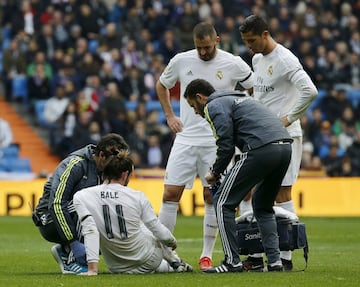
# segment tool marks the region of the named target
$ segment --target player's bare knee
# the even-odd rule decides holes
[[[163,197],[163,201],[166,201],[179,202],[181,198],[184,188],[184,186],[172,186],[166,185],[164,190]]]
[[[292,186],[282,186],[279,191],[276,198],[276,202],[279,203],[290,201],[292,199],[291,194]]]

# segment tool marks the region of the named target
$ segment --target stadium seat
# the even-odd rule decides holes
[[[16,99],[21,98],[26,105],[28,102],[28,95],[27,78],[24,76],[17,76],[13,78],[12,83],[13,98]]]
[[[174,112],[178,117],[180,114],[180,101],[172,101],[171,104]]]
[[[7,147],[4,147],[0,148],[0,158],[10,158],[10,159],[14,158],[18,158],[19,156],[19,147],[16,145],[11,145]]]
[[[39,126],[43,127],[47,127],[48,125],[45,119],[44,115],[44,111],[45,105],[47,100],[36,100],[34,104],[34,107],[36,119]]]
[[[3,70],[3,54],[1,49],[0,51],[0,74],[2,74]]]
[[[91,54],[95,54],[97,51],[97,47],[98,49],[99,44],[98,40],[94,39],[92,39],[88,41],[88,50]]]
[[[360,90],[358,89],[354,89],[347,91],[346,96],[352,103],[352,104],[355,109],[358,105],[360,101]]]
[[[9,172],[9,163],[8,165],[9,160],[6,158],[0,158],[0,172]]]
[[[9,172],[32,172],[31,164],[29,159],[27,158],[15,158],[17,159],[12,159],[8,161],[8,166]]]
[[[128,110],[132,110],[132,111],[136,110],[136,109],[138,105],[138,103],[136,102],[130,101],[126,101],[125,106],[127,111]]]
[[[162,107],[160,101],[150,101],[146,102],[146,110],[147,112],[152,110],[156,110],[160,112],[162,111]]]

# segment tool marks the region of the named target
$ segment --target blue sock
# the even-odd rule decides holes
[[[72,242],[71,241],[70,246],[72,251],[77,262],[82,265],[87,265],[86,257],[86,253],[84,244],[77,240]]]

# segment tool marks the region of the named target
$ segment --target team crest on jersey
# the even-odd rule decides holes
[[[217,79],[220,80],[223,78],[223,74],[222,71],[217,71],[216,76]]]
[[[273,66],[272,65],[268,67],[268,71],[267,71],[270,76],[273,74]]]

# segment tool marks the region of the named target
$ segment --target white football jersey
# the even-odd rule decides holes
[[[252,59],[252,63],[254,72],[254,86],[253,92],[255,98],[267,106],[279,117],[289,115],[291,119],[296,119],[287,129],[291,136],[301,136],[302,134],[299,118],[306,110],[311,103],[317,91],[309,76],[305,72],[297,57],[289,50],[280,44],[277,44],[275,49],[267,55],[263,55],[259,53],[254,55]]]
[[[186,87],[192,80],[200,78],[206,80],[212,84],[216,90],[234,90],[238,81],[246,89],[252,88],[253,84],[252,72],[250,66],[238,56],[235,56],[218,48],[215,58],[209,61],[204,61],[199,58],[197,50],[194,49],[189,51],[178,54],[171,59],[164,71],[160,77],[160,81],[166,88],[171,89],[179,80],[180,84],[180,118],[183,124],[183,132],[177,133],[175,141],[182,144],[197,146],[210,146],[215,145],[215,140],[211,129],[208,123],[200,116],[195,114],[194,110],[188,104],[186,100],[183,96]]]
[[[157,240],[168,242],[176,242],[176,240],[169,230],[158,220],[149,201],[143,192],[137,191],[119,184],[104,184],[83,189],[74,195],[74,205],[81,221],[87,219],[91,224],[85,228],[83,225],[87,258],[88,262],[97,262],[99,257],[99,246],[104,259],[110,271],[118,273],[127,272],[143,264],[150,258],[154,251]],[[89,237],[94,229],[98,230],[99,234],[98,238]]]

